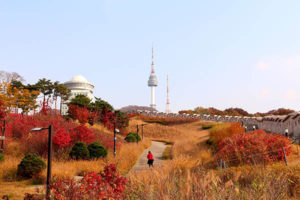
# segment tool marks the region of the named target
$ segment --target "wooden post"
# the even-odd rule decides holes
[[[283,146],[282,148],[284,156],[284,158],[286,166],[288,165],[287,162],[286,156],[285,149]]]

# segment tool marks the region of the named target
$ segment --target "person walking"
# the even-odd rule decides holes
[[[147,164],[149,165],[149,169],[152,165],[153,168],[153,161],[154,163],[153,154],[150,152],[152,151],[149,151],[147,157],[148,161]]]

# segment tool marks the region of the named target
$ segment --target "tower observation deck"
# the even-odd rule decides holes
[[[151,73],[148,81],[148,85],[151,89],[151,102],[150,107],[154,108],[155,109],[156,109],[155,98],[155,87],[159,86],[158,85],[157,77],[155,73],[154,66],[154,57],[153,46],[152,48],[152,58]]]

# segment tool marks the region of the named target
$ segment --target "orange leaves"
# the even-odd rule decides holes
[[[11,83],[0,82],[0,90],[3,91],[0,95],[0,99],[4,102],[4,107],[9,111],[10,111],[14,109],[22,109],[23,113],[27,113],[31,110],[35,109],[37,107],[36,102],[36,100],[40,92],[36,90],[31,90],[33,91],[23,88],[19,88],[13,87]]]

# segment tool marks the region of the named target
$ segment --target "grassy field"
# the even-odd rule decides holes
[[[220,129],[229,126],[221,124],[213,127],[211,123],[199,122],[188,123],[190,124],[175,125],[167,127],[159,124],[150,124],[144,129],[144,134],[152,139],[170,142],[173,144],[172,153],[173,160],[165,160],[163,166],[150,171],[144,171],[134,174],[129,177],[129,185],[127,188],[127,198],[138,199],[239,199],[299,199],[300,195],[300,187],[299,183],[300,171],[300,158],[299,145],[293,145],[291,154],[288,158],[288,166],[285,166],[284,162],[278,162],[267,165],[259,165],[251,166],[247,165],[236,167],[230,167],[222,170],[217,167],[214,155],[214,148],[206,143],[209,137],[209,128]],[[143,123],[136,119],[131,122],[134,124]],[[204,124],[205,130],[201,129]]]
[[[129,182],[127,187],[125,199],[221,199],[299,199],[300,195],[299,179],[300,175],[300,149],[299,145],[293,145],[291,154],[288,158],[288,166],[285,166],[284,162],[277,162],[266,165],[247,165],[235,167],[229,167],[222,170],[217,167],[213,146],[206,144],[209,137],[209,130],[219,129],[228,126],[222,124],[217,126],[211,123],[198,121],[184,124],[167,126],[156,123],[150,123],[144,127],[144,140],[138,144],[134,143],[123,143],[115,159],[110,151],[107,158],[94,161],[63,161],[55,160],[53,164],[53,175],[64,177],[71,177],[91,171],[100,171],[106,163],[116,163],[121,173],[125,175],[134,164],[143,150],[149,146],[152,140],[163,141],[169,144],[164,153],[166,159],[161,167],[132,174],[126,176]],[[16,175],[16,166],[20,161],[23,153],[18,149],[17,144],[12,144],[10,148],[13,153],[6,155],[6,161],[0,165],[0,196],[6,194],[10,195],[12,199],[19,199],[26,192],[34,192],[33,185],[34,180],[22,181],[18,181]],[[144,123],[140,118],[136,117],[130,120],[128,131],[136,131],[136,125]],[[112,136],[112,133],[99,125],[95,127]],[[44,170],[41,179],[45,179],[46,173]],[[121,135],[118,139],[122,139]]]

